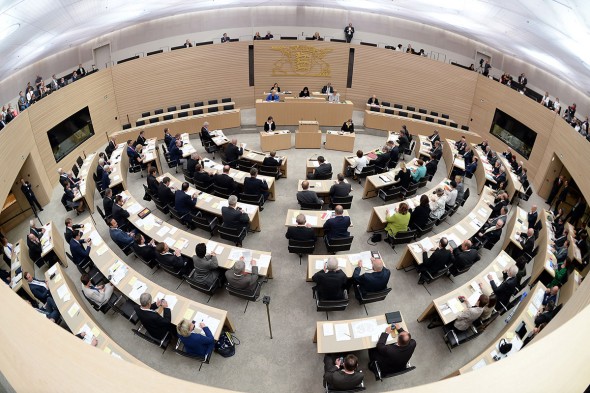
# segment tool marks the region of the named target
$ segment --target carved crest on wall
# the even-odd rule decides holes
[[[281,57],[273,63],[272,76],[289,76],[324,77],[331,76],[331,69],[330,64],[326,63],[325,56],[333,50],[331,49],[322,49],[309,45],[297,45],[293,46],[273,46],[272,49],[281,53]]]

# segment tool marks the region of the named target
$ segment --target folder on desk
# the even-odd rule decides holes
[[[388,324],[402,323],[401,313],[398,311],[393,311],[395,312],[390,312],[385,314],[386,320]]]

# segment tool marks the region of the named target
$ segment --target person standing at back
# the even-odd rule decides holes
[[[355,32],[355,30],[351,22],[345,27],[344,31],[347,44],[348,43],[350,43],[352,39]]]

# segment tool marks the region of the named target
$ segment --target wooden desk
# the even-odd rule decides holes
[[[156,114],[144,117],[140,117],[137,121],[145,121],[147,124],[150,120],[155,119],[162,120],[164,116],[171,116],[169,115],[176,116],[178,119],[178,114],[182,113],[187,112],[187,114],[195,110],[200,110],[207,111],[211,108],[217,108],[218,112],[223,111],[225,106],[231,105],[235,106],[235,102],[231,102],[221,103],[188,108],[189,109],[182,109],[168,112],[164,112],[160,114]],[[215,111],[210,113],[216,113]]]
[[[517,206],[516,208],[511,210],[511,217],[505,223],[504,227],[508,228],[506,234],[502,248],[504,250],[510,245],[519,249],[522,250],[522,246],[520,243],[520,233],[527,233],[528,229],[528,216],[527,211]]]
[[[418,140],[415,147],[416,155],[416,157],[421,158],[419,157],[424,156],[430,159],[432,157],[431,156],[430,152],[433,147],[433,146],[430,140],[427,136],[423,135],[418,135]]]
[[[153,213],[142,219],[136,214],[145,208],[126,191],[122,195],[127,198],[123,207],[130,213],[129,222],[138,230],[142,233],[158,242],[165,242],[172,248],[179,249],[183,255],[191,258],[195,255],[194,251],[197,244],[202,243],[206,243],[208,252],[215,251],[217,256],[219,268],[231,269],[236,261],[236,255],[250,255],[258,261],[259,271],[259,275],[272,278],[272,268],[271,253],[269,252],[236,247],[201,237],[174,226],[159,219]],[[248,265],[246,269],[251,269]]]
[[[402,167],[396,167],[386,172],[369,176],[366,177],[362,198],[365,199],[377,196],[380,189],[382,188],[389,187],[399,182],[395,180],[395,176],[398,174]],[[418,168],[417,162],[417,158],[412,159],[406,166],[408,170],[412,170]]]
[[[366,110],[373,112],[381,113],[385,113],[386,108],[394,112],[393,114],[399,116],[399,112],[403,112],[407,113],[410,118],[414,115],[420,116],[420,120],[425,120],[426,117],[432,118],[436,124],[439,120],[444,121],[448,123],[456,123],[451,119],[447,119],[440,116],[434,116],[429,114],[425,114],[418,111],[410,111],[406,109],[401,109],[380,105],[369,104],[365,104]],[[388,113],[391,115],[393,113]]]
[[[474,174],[476,178],[477,184],[478,194],[482,194],[481,193],[487,181],[492,184],[496,184],[492,173],[493,169],[491,165],[488,162],[483,151],[474,143],[472,143],[472,149],[474,152],[474,157],[478,157],[478,162],[476,170]]]
[[[240,109],[229,110],[190,116],[186,117],[163,121],[156,123],[148,124],[110,133],[109,137],[115,138],[117,143],[125,142],[130,139],[136,140],[141,130],[145,131],[144,135],[147,139],[155,137],[159,140],[163,138],[165,128],[168,128],[171,134],[182,133],[187,132],[192,135],[200,133],[200,129],[205,121],[209,122],[211,129],[218,129],[237,128],[241,126]]]
[[[443,159],[450,174],[454,167],[463,172],[465,171],[465,163],[463,157],[458,155],[458,151],[455,147],[455,140],[447,139],[446,142],[440,142],[444,144],[443,147]]]
[[[12,289],[15,293],[22,289],[32,298],[35,299],[35,297],[31,291],[27,282],[24,278],[24,273],[29,272],[34,276],[35,269],[34,262],[30,260],[28,253],[28,249],[26,246],[26,240],[21,239],[15,243],[11,258],[10,273],[11,280],[10,285]],[[21,270],[17,276],[16,272],[20,267]]]
[[[157,138],[151,138],[146,140],[146,146],[143,147],[141,156],[143,159],[143,163],[148,165],[148,169],[153,163],[155,163],[158,173],[162,173],[162,168],[159,154],[158,150],[156,146]],[[142,170],[143,173],[143,167]]]
[[[539,211],[539,218],[542,222],[543,228],[540,232],[537,240],[538,252],[533,261],[530,283],[533,284],[540,280],[543,282],[548,283],[551,279],[555,277],[555,270],[557,267],[557,262],[554,254],[549,248],[553,239],[553,232],[549,218],[553,216],[547,210],[543,209],[542,211]]]
[[[329,203],[329,192],[332,186],[338,183],[338,180],[306,180],[310,183],[309,190],[314,191],[320,199],[323,199],[325,203]],[[298,186],[297,191],[303,191],[302,184],[303,180],[298,180]],[[349,183],[347,179],[344,179],[344,183]]]
[[[467,214],[464,212],[465,216],[461,221],[447,229],[428,238],[425,238],[418,242],[408,244],[397,266],[398,270],[404,268],[409,267],[415,264],[419,265],[422,264],[422,251],[419,246],[419,243],[423,244],[429,255],[433,252],[430,249],[437,246],[439,241],[442,237],[446,237],[448,241],[454,240],[458,247],[464,239],[468,239],[478,232],[488,219],[491,213],[491,209],[488,205],[488,201],[491,197],[493,190],[486,188],[482,194],[477,204],[473,209],[471,213]]]
[[[324,147],[329,150],[336,150],[340,151],[353,152],[354,148],[355,140],[355,133],[351,133],[339,131],[327,131],[326,136],[326,141]]]
[[[212,140],[216,145],[216,146],[224,148],[226,144],[230,143],[229,142],[229,139],[225,136],[223,131],[221,129],[217,129],[210,132],[211,138],[212,136]],[[200,130],[199,133],[200,135]]]
[[[41,228],[45,228],[45,232],[41,238],[40,242],[42,246],[42,252],[41,256],[45,257],[51,253],[55,254],[61,264],[66,267],[68,266],[68,259],[66,258],[63,237],[57,229],[55,225],[51,221],[47,223]],[[26,243],[26,240],[24,243],[20,243],[22,248]],[[26,251],[28,255],[28,247],[26,247]]]
[[[443,188],[448,187],[450,180],[448,179],[444,179],[440,182],[428,190],[409,199],[386,205],[377,206],[373,207],[367,227],[367,232],[371,232],[384,229],[387,225],[386,218],[387,210],[394,211],[403,202],[407,203],[411,209],[420,204],[420,198],[424,195],[430,197],[437,188]]]
[[[319,122],[314,120],[300,120],[298,123],[298,131],[300,132],[304,132],[315,133],[319,131],[320,131],[319,126]]]
[[[318,121],[320,126],[341,126],[345,120],[352,118],[354,104],[350,101],[346,101],[341,103],[333,103],[323,100],[301,99],[287,99],[283,102],[267,102],[261,99],[256,99],[256,126],[262,126],[266,122],[269,116],[272,116],[277,124],[286,125],[298,125],[301,119],[312,119]]]
[[[196,192],[198,196],[196,207],[216,216],[222,217],[221,208],[228,205],[227,200],[213,195],[202,192],[198,190],[189,184],[189,188],[188,193],[191,195]],[[261,228],[259,214],[259,206],[255,205],[240,203],[236,204],[243,209],[250,217],[250,229],[260,232]],[[165,173],[156,179],[160,182],[165,177],[170,177],[170,187],[174,187],[175,191],[180,190],[183,182],[169,173]]]
[[[84,225],[84,237],[91,237],[93,241],[90,254],[92,261],[105,277],[112,275],[112,282],[118,290],[131,300],[138,304],[140,295],[145,292],[151,293],[154,302],[166,296],[171,309],[171,323],[176,325],[184,319],[193,320],[196,313],[201,312],[219,321],[217,328],[212,327],[211,331],[217,340],[224,326],[231,331],[235,331],[226,311],[202,304],[181,296],[160,286],[139,273],[129,264],[119,258],[102,239],[90,220],[86,219],[79,224]],[[119,269],[123,272],[127,270],[119,279],[113,272]],[[134,216],[132,221],[136,221]],[[143,291],[139,287],[143,286]],[[176,302],[173,306],[174,298]]]
[[[243,148],[243,154],[241,157],[241,159],[250,161],[255,163],[260,166],[262,166],[264,160],[267,156],[267,154],[249,149]],[[281,160],[280,169],[282,175],[281,177],[287,178],[287,173],[288,165],[286,156],[276,156],[274,157]]]
[[[314,133],[306,132],[302,132],[296,131],[295,136],[295,148],[310,149],[308,148],[320,149],[322,146],[322,134],[320,130]]]
[[[260,132],[260,142],[261,150],[267,152],[281,150],[289,150],[292,146],[291,134],[289,130],[279,130],[281,131],[265,132]]]
[[[352,278],[355,269],[358,265],[359,260],[363,260],[363,265],[360,274],[364,274],[367,272],[372,272],[372,263],[370,259],[372,256],[372,251],[363,251],[356,254],[321,255],[308,255],[307,281],[311,281],[314,274],[319,271],[324,269],[325,264],[330,257],[336,257],[338,261],[339,269],[343,271],[348,278]],[[379,255],[379,259],[383,259],[381,254],[377,252]],[[385,261],[384,262],[384,266],[386,266]]]
[[[364,127],[369,128],[386,131],[395,130],[401,130],[402,125],[406,125],[411,134],[429,135],[433,134],[434,130],[438,130],[441,139],[459,139],[464,135],[469,143],[480,143],[482,138],[476,133],[469,131],[460,130],[462,129],[411,118],[370,111],[366,110],[364,118]]]
[[[204,169],[207,172],[211,174],[222,173],[223,165],[209,159],[203,159]],[[275,187],[275,179],[276,178],[262,175],[257,175],[258,179],[266,181],[269,189],[269,196],[268,200],[274,201],[276,196]],[[251,176],[249,173],[232,168],[230,168],[229,176],[233,178],[236,182],[242,186],[244,185],[244,179]]]
[[[355,166],[357,157],[355,153],[355,155],[345,156],[343,158],[343,164],[341,173],[345,174],[349,166]],[[370,161],[372,156],[375,155],[380,154],[381,150],[381,146],[374,149],[364,152],[364,156]],[[312,163],[318,161],[312,161],[308,160],[308,169],[311,167],[309,166],[314,164]],[[310,168],[313,169],[313,167]],[[309,170],[308,173],[310,172]]]
[[[296,221],[295,221],[298,214],[304,214],[306,217],[306,222],[310,224],[315,231],[318,236],[323,236],[324,233],[323,228],[324,223],[330,218],[334,212],[333,210],[324,210],[320,211],[310,210],[302,210],[288,209],[288,210],[285,222],[285,227],[293,227],[297,226]],[[343,215],[345,216],[349,216],[348,210],[344,210]],[[352,220],[350,227],[353,227]]]
[[[373,348],[375,347],[380,336],[388,325],[385,314],[377,316],[337,321],[318,321],[316,325],[316,329],[313,342],[317,344],[317,349],[318,353],[346,353]],[[391,344],[397,341],[397,331],[393,330],[391,336],[387,339],[387,344]],[[402,314],[401,328],[407,331],[407,327]],[[342,334],[337,333],[342,328]],[[331,330],[332,334],[326,334]]]
[[[521,323],[524,322],[527,330],[527,335],[534,329],[534,318],[538,310],[541,306],[543,296],[546,289],[544,285],[539,283],[531,290],[527,292],[528,294],[517,309],[507,325],[503,328],[501,332],[492,342],[491,346],[486,349],[479,355],[463,367],[458,370],[460,375],[496,362],[493,358],[495,356],[506,357],[499,353],[498,346],[500,340],[503,339],[513,344],[512,350],[507,354],[510,356],[519,351],[522,346],[522,341],[515,332]]]
[[[110,173],[109,177],[111,181],[109,188],[113,189],[115,187],[121,185],[123,189],[127,189],[127,184],[126,182],[129,165],[129,158],[126,151],[126,143],[119,143],[116,148],[113,152],[110,159],[112,172]]]
[[[75,192],[74,202],[82,199],[92,214],[93,214],[95,209],[94,200],[96,185],[93,176],[96,171],[98,164],[98,160],[99,158],[97,153],[93,153],[86,157],[79,171],[78,176],[80,180],[78,188],[79,192]]]
[[[180,149],[182,153],[182,158],[187,158],[191,155],[196,152],[195,148],[191,143],[188,133],[182,133],[181,136],[182,145]]]
[[[503,166],[505,170],[507,183],[506,191],[512,200],[516,192],[520,192],[524,193],[524,189],[517,175],[512,171],[512,167],[508,161],[501,153],[496,153]]]
[[[81,293],[81,283],[74,283],[60,265],[56,264],[45,273],[45,278],[47,285],[58,308],[63,320],[74,335],[85,331],[86,335],[83,341],[89,345],[92,341],[93,336],[97,339],[97,349],[109,354],[114,358],[124,360],[146,368],[150,368],[121,347],[111,338],[107,334],[100,326],[94,317]],[[72,340],[79,340],[79,338],[72,336]],[[53,280],[49,278],[54,274]]]
[[[486,275],[491,274],[498,278],[494,280],[498,286],[503,280],[502,272],[516,263],[505,251],[501,251],[491,263],[483,269],[471,280],[461,286],[442,296],[433,300],[418,318],[417,321],[420,322],[433,317],[437,314],[444,324],[451,323],[457,318],[459,314],[467,308],[466,303],[461,303],[458,298],[462,296],[466,298],[471,306],[475,305],[479,297],[482,293],[488,295],[493,292],[489,281]],[[473,269],[478,269],[481,267],[474,264]],[[480,282],[483,283],[483,288],[478,287]]]

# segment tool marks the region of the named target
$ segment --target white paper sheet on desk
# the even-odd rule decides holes
[[[135,203],[133,204],[127,208],[128,212],[131,214],[135,214],[139,213],[142,209],[142,206],[137,203]]]
[[[380,324],[382,325],[378,325],[375,327],[371,336],[371,341],[375,343],[378,341],[381,334],[385,332],[385,329],[390,325],[388,324]],[[387,343],[391,343],[395,340],[394,339],[391,335],[388,335],[386,342]]]
[[[236,248],[232,248],[228,256],[228,259],[231,260],[236,261],[240,259],[242,255],[242,251],[241,250]]]
[[[267,254],[261,254],[257,260],[257,266],[259,266],[259,268],[268,268],[270,264],[271,258],[271,256]]]
[[[216,164],[215,162],[207,160],[208,161],[204,161],[204,164],[205,168],[213,168]]]
[[[417,253],[421,253],[422,251],[419,244],[421,242],[417,242],[419,243],[416,243],[409,245],[414,252]]]
[[[57,293],[59,298],[66,302],[70,300],[70,293],[66,284],[64,284],[58,288]]]
[[[147,289],[147,285],[144,283],[138,280],[136,280],[133,285],[132,288],[131,293],[130,291],[129,296],[132,300],[136,301],[140,299],[139,298]]]
[[[498,256],[497,261],[502,267],[506,267],[508,263],[508,260],[507,260],[505,255],[504,254],[500,254],[502,255]]]
[[[476,292],[481,293],[481,288],[480,288],[478,283],[476,281],[472,281],[470,285],[472,289]]]
[[[170,227],[166,226],[164,226],[157,231],[157,235],[161,237],[165,235],[170,231]]]
[[[486,359],[482,359],[472,366],[472,370],[476,370],[485,367],[487,364],[485,360]]]
[[[208,327],[213,335],[214,335],[217,330],[220,323],[220,320],[210,316],[202,312],[197,312],[194,318],[195,324],[198,328],[198,325],[202,322]]]
[[[175,239],[171,238],[172,237],[167,237],[164,241],[168,246],[169,248],[173,248],[175,243]]]
[[[535,306],[535,307],[540,308],[542,304],[542,302],[544,295],[544,291],[541,289],[540,289],[536,292],[535,292],[532,304],[536,305]]]
[[[347,262],[348,262],[346,258],[337,258],[338,266],[340,268],[345,268],[347,266]]]
[[[482,226],[480,224],[479,226],[479,221],[475,220],[474,220],[470,222],[471,227],[477,230]]]
[[[360,258],[362,261],[363,268],[371,270],[372,268],[372,263],[371,259],[372,255],[370,251],[364,251],[359,254]]]
[[[227,207],[228,205],[228,201],[226,200],[222,200],[218,202],[218,208],[221,210],[222,207]],[[238,204],[238,207],[241,207],[242,204]]]
[[[457,298],[453,298],[449,300],[448,300],[447,304],[453,312],[453,313],[457,314],[459,313],[463,310],[463,306],[462,305]]]
[[[47,274],[50,276],[55,273],[56,273],[58,264],[54,264],[52,267],[47,270]]]
[[[78,333],[79,334],[83,332],[85,333],[83,340],[86,344],[91,344],[93,337],[92,329],[87,325],[89,324],[84,324]]]
[[[103,242],[102,238],[96,230],[93,230],[89,235],[90,238],[92,242],[92,246],[100,246]]]
[[[467,300],[470,305],[473,306],[477,303],[478,300],[481,295],[479,292],[475,292],[470,296],[469,296]]]
[[[312,226],[317,226],[318,224],[318,217],[316,216],[309,215],[305,215],[306,221],[308,223]]]
[[[170,235],[172,235],[179,229],[176,227],[172,227],[169,232]]]
[[[499,286],[501,282],[498,277],[495,271],[491,271],[485,276],[487,281],[490,282],[490,281],[487,276],[490,275],[492,276],[492,281],[494,281],[495,282],[497,286]]]
[[[415,208],[415,204],[413,200],[411,199],[409,200],[406,201],[406,202],[408,205],[410,209],[414,209]]]
[[[488,215],[487,211],[485,210],[487,209],[481,208],[476,211],[483,217],[487,217]]]
[[[325,337],[334,335],[334,327],[333,323],[325,323],[322,325],[323,331],[323,336]]]
[[[168,304],[168,309],[173,310],[175,305],[178,301],[177,297],[169,294],[167,295],[161,292],[158,292],[155,298],[157,300],[155,301],[165,299]]]
[[[471,212],[468,216],[472,219],[476,219],[478,217],[474,214],[476,213]]]
[[[111,276],[111,281],[116,285],[118,285],[122,278],[124,278],[128,271],[128,267],[122,261],[118,260],[109,268],[109,273]]]
[[[251,205],[241,204],[237,205],[242,208],[242,211],[248,214],[252,214],[256,212],[256,207]]]
[[[376,319],[365,320],[355,321],[350,323],[352,328],[353,336],[355,339],[372,336],[373,333],[377,327],[377,323]]]
[[[135,226],[139,228],[143,227],[144,223],[144,219],[140,218],[139,218],[134,221]]]
[[[466,235],[467,233],[467,232],[461,225],[457,224],[456,226],[455,224],[455,227],[459,233],[463,234],[461,235]],[[457,244],[459,244],[458,242]]]
[[[80,308],[79,304],[78,303],[74,303],[69,309],[68,311],[68,315],[72,318],[79,312]]]
[[[533,304],[529,304],[529,306],[527,310],[528,315],[532,318],[534,318],[538,311],[538,308]]]
[[[342,323],[338,324],[335,324],[335,329],[336,341],[346,341],[351,340],[350,332],[348,323]]]
[[[431,239],[427,237],[427,238],[422,239],[419,243],[421,244],[426,251],[431,249],[434,248],[434,244],[432,243]]]
[[[453,312],[449,306],[447,305],[449,304],[444,304],[447,306],[443,308],[441,306],[441,311],[443,315],[447,315]]]
[[[214,241],[211,240],[210,239],[206,245],[206,253],[209,254],[215,250],[218,245],[218,243]]]
[[[315,261],[315,269],[318,270],[323,270],[325,265],[325,263],[326,261],[322,259],[319,259]]]

